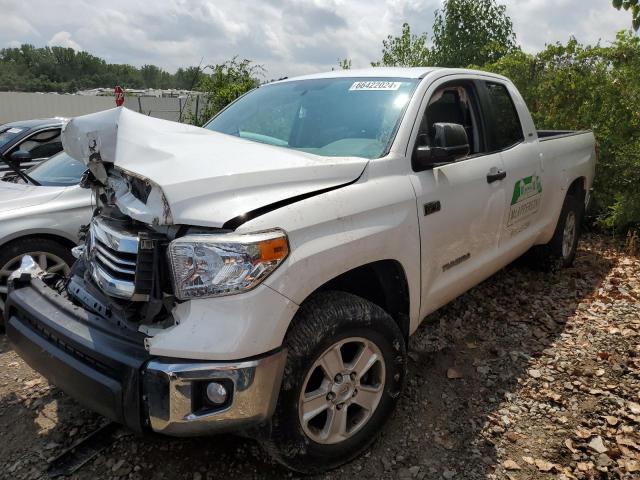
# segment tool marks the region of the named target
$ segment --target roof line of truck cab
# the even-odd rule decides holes
[[[494,73],[478,70],[441,67],[371,67],[362,69],[335,70],[327,72],[299,76],[283,79],[273,83],[281,83],[293,81],[321,79],[358,77],[399,78],[422,79],[432,74],[437,74],[436,77],[459,74],[467,74],[487,76],[510,82],[508,78]]]

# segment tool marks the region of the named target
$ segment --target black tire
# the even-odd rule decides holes
[[[551,271],[572,266],[576,255],[577,247],[581,231],[580,229],[584,213],[584,206],[580,199],[572,195],[568,194],[565,199],[554,234],[549,243],[540,246],[534,247],[532,260],[536,267],[544,271]],[[567,222],[573,215],[574,231],[573,239],[570,243],[570,248],[563,247]]]
[[[390,416],[403,389],[406,370],[406,346],[402,333],[393,318],[377,305],[352,294],[331,291],[316,294],[301,306],[284,343],[288,353],[283,382],[275,412],[269,430],[262,439],[263,446],[279,462],[291,470],[306,474],[317,473],[329,470],[345,463],[357,456],[373,442]],[[328,444],[318,443],[305,433],[299,417],[298,403],[308,374],[312,375],[311,368],[323,353],[333,345],[354,337],[359,337],[370,341],[378,347],[384,360],[385,379],[381,397],[366,423],[350,437],[337,443]]]
[[[42,252],[54,255],[64,261],[69,267],[73,264],[75,260],[69,248],[54,240],[46,238],[28,237],[30,238],[18,239],[14,240],[6,244],[0,248],[0,271],[10,262],[17,257],[33,252]],[[0,304],[0,332],[4,327],[4,301],[6,297],[5,293],[0,293],[0,299],[3,301]],[[7,278],[1,278],[0,283],[4,286]]]

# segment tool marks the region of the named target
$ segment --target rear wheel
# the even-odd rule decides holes
[[[402,333],[393,319],[380,307],[357,296],[340,292],[324,292],[314,296],[302,305],[285,340],[288,354],[283,383],[269,433],[262,443],[275,459],[289,468],[302,473],[316,473],[334,468],[354,458],[372,442],[380,432],[394,408],[403,386],[406,364],[406,348]]]
[[[567,195],[565,199],[555,231],[551,240],[548,244],[540,246],[534,248],[533,252],[536,265],[544,270],[553,270],[557,268],[566,268],[573,264],[575,257],[580,234],[580,227],[584,211],[584,205],[579,199],[572,195]]]
[[[15,240],[3,246],[0,253],[0,314],[4,313],[4,307],[8,291],[7,281],[11,273],[19,267],[23,256],[28,255],[32,256],[38,265],[44,270],[50,273],[57,273],[63,275],[68,275],[70,271],[70,267],[73,263],[74,259],[69,249],[58,242],[50,239],[36,238],[27,238]],[[0,326],[3,323],[0,315]]]

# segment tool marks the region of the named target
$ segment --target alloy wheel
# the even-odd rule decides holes
[[[42,269],[49,273],[57,273],[67,276],[70,272],[70,268],[64,260],[58,256],[49,252],[40,252],[36,251],[19,255],[13,258],[0,267],[0,311],[3,311],[8,291],[8,286],[7,282],[11,273],[19,267],[23,256],[28,255],[32,256]]]
[[[375,411],[382,397],[385,384],[385,365],[382,353],[375,343],[367,339],[359,337],[351,337],[339,341],[323,352],[309,370],[301,391],[298,408],[300,423],[305,434],[312,440],[321,444],[335,444],[348,439],[365,426]]]

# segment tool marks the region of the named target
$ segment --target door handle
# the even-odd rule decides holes
[[[490,183],[501,180],[505,178],[507,174],[505,170],[492,169],[487,175],[487,182]]]

